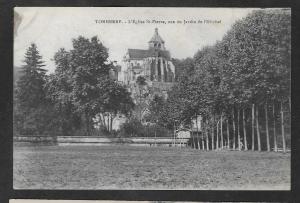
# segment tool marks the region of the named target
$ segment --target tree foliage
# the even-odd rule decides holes
[[[182,79],[182,77],[186,77],[188,75],[192,74],[194,71],[194,59],[192,58],[188,58],[184,59],[172,59],[172,61],[175,67],[175,74],[176,76],[175,81],[178,81]]]
[[[53,123],[52,117],[54,113],[52,106],[49,100],[47,100],[45,91],[44,90],[44,86],[46,82],[46,71],[43,67],[45,66],[41,56],[35,44],[31,44],[27,50],[25,54],[24,64],[21,69],[22,73],[16,85],[14,93],[14,128],[16,134],[31,135],[40,135],[46,133],[50,131]]]
[[[25,57],[24,61],[25,65],[23,65],[21,69],[22,75],[17,82],[16,98],[21,109],[35,108],[37,104],[43,103],[45,100],[45,93],[43,87],[45,83],[45,74],[46,70],[42,68],[45,66],[41,56],[35,44],[31,44],[25,53]]]
[[[246,17],[236,22],[220,41],[217,41],[215,45],[204,47],[196,53],[192,59],[180,60],[174,61],[177,65],[176,69],[180,76],[177,85],[169,92],[169,96],[160,115],[170,128],[175,123],[182,125],[191,121],[195,114],[202,115],[204,121],[209,120],[211,125],[215,125],[213,121],[218,121],[221,115],[231,119],[231,112],[240,112],[241,109],[251,109],[252,103],[258,106],[270,102],[284,102],[290,97],[291,45],[291,30],[290,15],[289,11],[280,9],[254,11]]]
[[[152,123],[156,123],[157,124],[161,119],[161,111],[163,110],[165,102],[163,97],[156,95],[155,94],[153,98],[150,102],[149,107],[149,112],[147,116],[146,120]]]
[[[56,66],[57,67],[55,73],[50,76],[50,79],[47,85],[48,95],[55,103],[58,108],[69,115],[74,114],[80,115],[84,118],[87,135],[90,135],[93,124],[92,118],[99,114],[102,114],[110,119],[109,123],[101,122],[104,124],[111,128],[113,118],[119,113],[124,114],[128,114],[133,107],[133,103],[128,92],[125,87],[124,87],[109,77],[109,71],[113,64],[108,61],[108,54],[107,49],[95,36],[89,40],[81,36],[76,39],[73,39],[73,47],[69,52],[62,48],[55,54],[54,58]]]

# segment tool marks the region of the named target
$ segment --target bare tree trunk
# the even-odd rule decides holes
[[[261,151],[261,142],[260,131],[259,127],[258,112],[258,106],[256,109],[256,123],[257,137],[258,147],[258,151]]]
[[[239,126],[240,122],[240,110],[238,106],[238,110],[237,108],[238,112],[237,119],[238,124],[237,122],[238,139],[238,148],[240,152],[241,149],[240,134],[240,124]]]
[[[105,127],[105,121],[103,116],[102,115],[101,113],[101,123],[102,127]]]
[[[289,105],[289,109],[291,114],[291,97],[288,97]]]
[[[222,150],[224,146],[223,144],[224,140],[223,139],[223,124],[222,126],[223,120],[223,113],[221,113],[220,125],[220,129],[221,141],[221,146]]]
[[[86,111],[85,116],[86,124],[86,128],[87,136],[90,136],[91,134],[91,133],[90,129],[91,131],[90,126],[90,122],[88,113]]]
[[[255,139],[254,141],[255,137],[255,131],[254,133],[255,129],[255,123],[254,125],[255,121],[255,106],[256,105],[252,104],[252,141],[251,139],[252,143],[252,146],[251,144],[252,150],[253,152],[255,148]]]
[[[227,127],[227,141],[228,149],[230,149],[230,137],[229,126],[229,122],[227,117],[226,121]]]
[[[194,148],[197,149],[197,135],[194,131],[193,133],[194,137]],[[192,127],[192,132],[193,130],[193,125]],[[195,135],[196,135],[196,136],[195,137]]]
[[[265,106],[265,114],[266,124],[265,122],[266,128],[266,132],[267,146],[267,150],[269,153],[270,149],[270,140],[269,133],[268,118],[268,105],[266,101]]]
[[[112,132],[112,114],[109,114],[110,121],[109,126],[110,124],[109,128],[109,131]]]
[[[104,114],[101,114],[103,122],[103,127],[106,128],[106,118]]]
[[[247,150],[248,150],[247,141],[246,127],[245,116],[245,111],[243,107],[242,113],[243,115],[242,114],[243,118],[243,128],[244,142],[244,149]]]
[[[102,121],[102,127],[105,127],[106,129],[105,117],[101,112],[100,116]]]
[[[214,119],[213,117],[213,121],[211,129],[211,146],[213,151],[215,149],[214,144],[214,126],[213,128],[214,123]]]
[[[191,130],[192,142],[192,148],[196,148],[195,147],[194,134],[191,126]]]
[[[275,109],[275,102],[273,102],[273,130],[274,144],[274,151],[277,152],[278,150],[277,142],[276,129],[276,124]]]
[[[110,133],[110,114],[107,115],[107,120],[108,130]]]
[[[218,151],[219,147],[219,121],[217,121],[216,126],[216,148]]]
[[[173,130],[174,130],[173,137],[173,141],[175,147],[175,142],[176,132],[176,128],[175,123],[174,121]]]
[[[109,129],[110,127],[110,132],[112,132],[112,114],[110,114],[110,126]]]
[[[280,108],[281,114],[281,130],[283,147],[283,151],[286,152],[286,146],[285,135],[284,122],[284,118],[283,105],[281,101],[281,107],[280,105],[281,110]]]
[[[196,122],[197,136],[197,140],[198,150],[200,150],[199,136],[199,132],[198,123],[198,117],[196,114]]]
[[[99,115],[99,125],[102,126],[103,124],[100,112],[98,115]]]
[[[109,114],[106,114],[106,128],[109,133]]]
[[[233,127],[233,149],[235,150],[236,149],[235,138],[235,131],[236,131],[235,127],[236,129],[235,124],[235,118],[234,113],[234,109],[233,107],[232,113],[233,121],[232,119]]]
[[[106,116],[107,118],[106,117],[107,121],[106,123],[108,125],[106,126],[108,133],[109,131],[109,115]]]
[[[202,150],[206,149],[205,148],[204,143],[204,134],[206,130],[206,126],[204,126],[205,124],[203,120],[203,119],[202,117],[201,124],[201,136]]]
[[[112,129],[114,116],[111,114],[110,117],[110,132],[112,132]]]
[[[204,130],[202,135],[203,145],[203,150],[205,150],[207,139],[206,141],[206,136],[208,132],[207,131],[207,119],[204,123],[203,121],[204,126],[203,124]]]
[[[154,133],[155,136],[154,143],[155,141],[154,146],[156,146],[156,127]],[[151,145],[150,144],[150,146],[151,146]]]
[[[103,125],[102,124],[102,120],[100,114],[97,115],[99,115],[98,118],[99,119],[98,122],[99,126]]]
[[[206,120],[207,125],[205,126],[207,126],[206,129],[206,148],[208,152],[209,150],[209,143],[208,132],[208,128],[207,130],[208,126],[208,120]]]

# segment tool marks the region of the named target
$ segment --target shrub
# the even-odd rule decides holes
[[[145,125],[142,124],[139,120],[135,119],[131,119],[121,125],[119,134],[120,134],[121,137],[161,137],[172,136],[172,132],[167,129],[164,127],[156,124],[152,125],[151,124]]]

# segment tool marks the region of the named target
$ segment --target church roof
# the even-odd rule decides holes
[[[135,49],[128,49],[128,53],[130,58],[142,59],[148,57],[149,54],[148,53],[149,50]]]
[[[170,60],[170,55],[169,51],[165,50],[159,50],[151,49],[147,50],[137,49],[128,49],[128,54],[130,59],[143,59],[149,57],[163,57],[169,60]]]
[[[158,28],[155,28],[155,30],[154,34],[150,40],[149,42],[159,42],[164,43],[164,41],[158,33]]]

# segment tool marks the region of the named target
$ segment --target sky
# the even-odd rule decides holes
[[[141,8],[137,7],[133,8],[85,7],[86,8],[74,7],[63,8],[61,7],[16,7],[15,10],[21,17],[21,21],[18,27],[15,27],[14,46],[14,65],[19,66],[23,65],[24,55],[31,42],[36,44],[49,72],[53,72],[55,68],[53,57],[56,52],[62,47],[69,51],[72,47],[72,39],[82,36],[89,38],[97,35],[100,40],[109,50],[109,60],[120,63],[128,48],[141,49],[147,49],[149,40],[153,36],[155,28],[158,28],[158,32],[165,42],[166,49],[170,51],[172,58],[181,58],[192,57],[200,49],[205,46],[214,44],[217,40],[221,40],[225,33],[229,30],[233,23],[249,14],[254,9],[248,8],[167,8],[152,7]],[[122,23],[96,23],[96,20],[120,20]],[[184,21],[193,21],[193,23],[184,23]],[[134,20],[139,23],[128,23]],[[208,24],[206,20],[214,21]],[[176,23],[167,23],[172,20]]]

